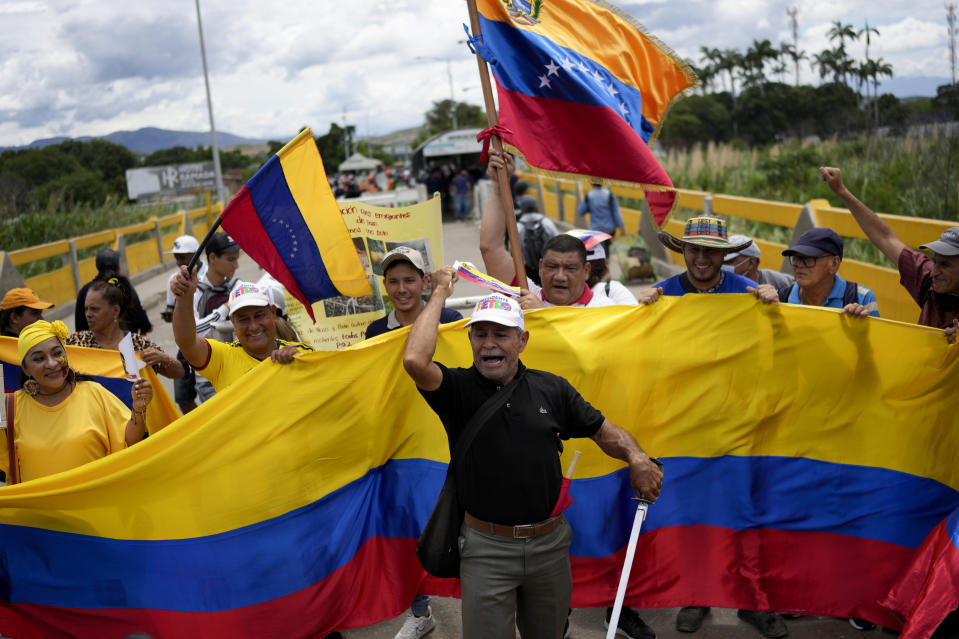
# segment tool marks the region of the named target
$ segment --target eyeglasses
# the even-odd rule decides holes
[[[827,257],[827,255],[822,255],[814,257],[791,255],[789,257],[789,261],[792,267],[796,267],[800,265],[806,268],[813,268],[817,262],[817,260],[823,257]]]

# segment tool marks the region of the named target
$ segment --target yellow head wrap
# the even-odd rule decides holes
[[[63,346],[64,340],[68,337],[69,331],[66,325],[61,321],[57,320],[52,323],[43,320],[39,320],[22,329],[18,338],[18,352],[21,363],[29,351],[38,344],[52,337],[57,337]]]

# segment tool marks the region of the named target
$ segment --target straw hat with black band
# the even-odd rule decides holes
[[[664,231],[660,231],[658,235],[660,241],[669,249],[679,253],[683,253],[683,245],[687,244],[731,251],[741,251],[752,243],[751,238],[744,242],[732,243],[727,239],[727,229],[725,220],[711,217],[694,217],[686,221],[683,237],[677,238]]]

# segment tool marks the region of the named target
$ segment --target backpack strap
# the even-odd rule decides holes
[[[780,303],[788,303],[789,295],[792,289],[793,284],[788,286],[780,288],[777,291]]]
[[[12,485],[20,482],[17,456],[15,450],[15,432],[14,428],[15,420],[15,400],[14,393],[5,393],[7,430],[6,431],[8,454],[8,471],[6,479],[7,485]]]
[[[858,284],[855,282],[847,281],[843,297],[843,306],[854,303],[858,303]]]

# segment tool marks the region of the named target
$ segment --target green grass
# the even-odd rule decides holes
[[[110,201],[99,207],[79,205],[28,214],[0,223],[0,250],[11,251],[143,222],[154,216],[160,217],[171,214],[182,208],[197,208],[206,204],[199,198],[188,205],[167,203],[145,207]],[[55,257],[19,266],[18,270],[25,279],[63,266],[60,259]],[[152,236],[152,231],[133,234],[126,239],[129,244]],[[78,257],[82,259],[93,256],[100,246],[78,250]]]
[[[957,196],[957,175],[959,167],[959,136],[939,134],[931,137],[891,139],[863,138],[850,141],[827,141],[817,144],[783,144],[760,149],[742,149],[727,145],[710,145],[704,148],[668,153],[662,164],[678,188],[802,204],[812,199],[823,198],[836,207],[842,204],[821,179],[817,168],[824,165],[840,167],[848,189],[875,211],[899,215],[955,221],[959,215],[959,200]],[[789,243],[791,228],[731,218],[730,233],[742,233],[771,241]],[[846,256],[867,262],[892,266],[869,241],[846,239]],[[695,212],[679,211],[676,218],[685,219]]]

